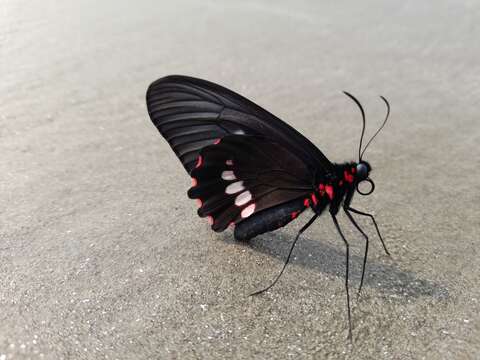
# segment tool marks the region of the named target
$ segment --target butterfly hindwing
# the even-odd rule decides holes
[[[301,159],[281,145],[265,137],[238,135],[229,135],[201,150],[195,166],[191,172],[193,184],[188,193],[189,197],[198,200],[200,207],[197,214],[202,217],[208,217],[214,231],[222,231],[231,224],[235,224],[263,210],[307,196],[312,190],[313,174]]]
[[[272,114],[240,95],[219,85],[203,80],[185,76],[174,75],[162,78],[156,81],[149,86],[146,97],[149,114],[154,124],[162,135],[169,143],[188,173],[192,171],[200,153],[201,149],[228,135],[244,135],[265,136],[280,144],[287,150],[295,154],[304,163],[318,171],[328,172],[332,171],[333,166],[327,158],[306,138],[290,126]]]

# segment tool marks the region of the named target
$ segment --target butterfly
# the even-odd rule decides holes
[[[271,288],[279,279],[287,265],[299,236],[327,209],[346,248],[346,273],[345,280],[350,340],[352,328],[349,287],[349,244],[338,223],[336,216],[340,209],[344,211],[348,219],[364,238],[366,242],[361,278],[358,295],[362,289],[368,252],[369,238],[356,222],[352,213],[371,218],[385,251],[389,255],[373,215],[353,208],[351,204],[355,192],[365,195],[371,194],[376,186],[370,177],[371,165],[363,159],[364,152],[386,123],[390,113],[390,104],[381,96],[388,109],[383,123],[362,149],[366,123],[364,109],[358,100],[348,92],[344,92],[359,107],[363,122],[357,162],[333,163],[308,139],[282,120],[244,97],[226,88],[208,81],[186,76],[172,75],[158,79],[149,86],[146,97],[149,116],[160,133],[167,141],[192,179],[192,186],[188,191],[188,196],[198,202],[198,216],[207,219],[213,231],[222,232],[230,226],[234,228],[234,238],[245,241],[256,236],[285,226],[307,209],[313,210],[313,217],[297,232],[282,270],[269,286],[250,295],[257,295]]]

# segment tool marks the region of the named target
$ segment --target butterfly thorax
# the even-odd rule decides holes
[[[316,179],[315,186],[315,190],[311,193],[309,198],[306,198],[304,202],[306,206],[311,206],[314,211],[319,215],[328,205],[330,208],[330,212],[336,214],[340,206],[348,197],[350,200],[353,195],[356,181],[355,176],[357,163],[353,162],[347,162],[340,164],[334,164],[334,173],[320,179]]]

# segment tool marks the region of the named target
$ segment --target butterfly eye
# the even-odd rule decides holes
[[[365,196],[365,195],[369,195],[373,192],[375,188],[375,184],[374,183],[370,178],[366,178],[366,179],[358,183],[356,187],[357,192]]]
[[[360,180],[363,180],[367,178],[368,176],[369,171],[368,167],[364,162],[360,162],[357,166],[356,168],[357,172],[357,175]]]

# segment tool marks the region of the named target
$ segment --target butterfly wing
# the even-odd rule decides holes
[[[173,75],[159,79],[149,86],[146,96],[148,112],[152,121],[162,135],[168,142],[189,174],[193,170],[201,149],[228,135],[244,135],[265,136],[279,144],[286,150],[295,154],[309,167],[327,173],[333,173],[333,166],[315,145],[293,128],[272,114],[240,95],[219,85],[203,80],[185,76]]]
[[[189,197],[198,200],[200,207],[197,214],[202,217],[208,217],[214,231],[222,231],[231,224],[235,224],[247,218],[264,210],[298,199],[308,197],[313,188],[314,175],[300,158],[280,144],[268,138],[256,136],[234,135],[229,135],[212,145],[204,147],[200,152],[197,164],[191,172],[193,184],[188,193]]]

